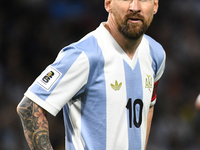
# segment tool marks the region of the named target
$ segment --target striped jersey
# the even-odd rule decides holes
[[[165,65],[165,53],[161,45],[145,34],[132,59],[131,60],[107,30],[102,22],[98,28],[87,35],[77,42],[63,48],[58,55],[55,61],[45,69],[29,88],[26,92],[25,95],[50,113],[55,116],[63,108],[66,139],[66,150],[143,150],[145,146],[147,122],[147,117],[150,106],[154,105],[156,101],[156,91],[157,83],[164,71]]]

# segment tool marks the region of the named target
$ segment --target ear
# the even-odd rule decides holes
[[[105,3],[104,3],[106,11],[109,13],[111,12],[111,1],[113,0],[105,0]]]
[[[159,4],[159,0],[154,0],[154,11],[153,11],[155,15],[157,13]]]

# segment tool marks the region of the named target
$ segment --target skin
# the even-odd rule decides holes
[[[144,34],[153,20],[153,15],[157,13],[158,7],[158,0],[105,0],[105,8],[109,14],[107,22],[104,25],[111,34],[122,48],[129,57],[131,59],[132,59],[137,48],[141,41]],[[25,96],[20,103],[17,108],[17,112],[20,117],[24,131],[25,136],[28,144],[31,150],[53,150],[49,138],[49,128],[45,110],[32,101]],[[154,107],[152,106],[149,110],[147,121],[147,125],[146,146],[148,140],[153,114]]]
[[[26,140],[31,150],[53,150],[49,138],[49,131],[48,122],[46,116],[47,114],[45,110],[40,107],[35,103],[26,97],[24,97],[21,102],[18,106],[17,108],[17,112],[20,117],[22,124]]]
[[[145,150],[148,142],[148,140],[151,127],[151,124],[153,116],[154,110],[154,106],[153,106],[151,107],[150,107],[147,118],[147,130],[146,137],[145,148]]]
[[[130,58],[131,59],[132,59],[137,48],[141,41],[144,34],[150,25],[153,19],[154,14],[156,14],[158,9],[158,0],[105,0],[105,8],[109,14],[108,19],[108,20],[105,25],[107,29]],[[120,28],[126,27],[126,25],[128,29],[125,29],[127,32],[123,34]],[[144,26],[146,26],[145,30]]]

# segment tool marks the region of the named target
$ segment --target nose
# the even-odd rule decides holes
[[[139,0],[132,0],[131,4],[130,2],[130,6],[129,10],[133,12],[140,12],[141,10],[140,4]]]

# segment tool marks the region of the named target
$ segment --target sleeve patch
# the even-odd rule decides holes
[[[61,73],[56,69],[52,67],[50,67],[40,75],[36,81],[41,87],[47,91],[49,91],[61,76],[63,74]]]

